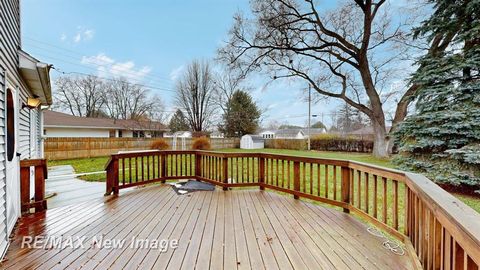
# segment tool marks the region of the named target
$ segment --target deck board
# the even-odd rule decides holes
[[[0,265],[3,269],[191,269],[195,267],[199,269],[413,269],[409,257],[395,255],[382,247],[381,240],[366,232],[367,226],[352,216],[333,209],[299,200],[272,192],[247,189],[226,191],[200,192],[180,196],[175,194],[168,185],[157,185],[128,191],[113,199],[62,207],[24,217],[19,221],[14,238],[6,255],[7,260]],[[22,236],[38,236],[36,235],[85,237],[86,248],[73,249],[68,247],[61,249],[30,249],[21,247]],[[179,247],[163,252],[159,249],[130,248],[130,241],[133,236],[142,239],[178,239]],[[119,240],[126,239],[126,244],[118,249],[96,248],[91,240],[100,236]]]

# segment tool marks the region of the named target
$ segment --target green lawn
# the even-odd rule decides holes
[[[394,165],[387,159],[379,159],[374,157],[369,154],[357,153],[333,152],[301,151],[293,150],[271,149],[244,150],[242,149],[223,149],[217,151],[228,152],[264,152],[276,154],[292,155],[297,156],[314,157],[351,160],[368,163],[390,168],[394,168]],[[105,165],[108,160],[108,157],[99,157],[95,158],[90,158],[69,160],[53,161],[48,162],[48,166],[65,165],[72,165],[77,173],[83,173],[103,171]],[[480,199],[468,196],[453,194],[458,198],[477,211],[480,212]],[[81,176],[80,178],[89,181],[105,181],[105,172],[100,174],[96,174]],[[314,186],[314,191],[315,193],[318,187]],[[309,175],[309,171],[307,171],[307,176]],[[325,187],[321,187],[322,190]]]

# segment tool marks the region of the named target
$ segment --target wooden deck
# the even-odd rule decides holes
[[[176,195],[168,185],[156,185],[127,192],[107,201],[98,201],[57,208],[22,218],[1,268],[12,269],[126,269],[260,269],[412,269],[411,259],[407,255],[398,256],[383,248],[381,239],[369,234],[366,226],[351,215],[336,210],[294,199],[290,196],[252,189],[206,192],[196,192],[189,195]],[[38,236],[87,237],[84,241],[86,247],[74,249],[70,247],[45,249],[21,248],[22,236]],[[163,252],[159,249],[130,248],[129,241],[134,235],[139,239],[178,239],[178,247]],[[112,249],[94,247],[93,237],[107,239],[127,239],[124,248]]]

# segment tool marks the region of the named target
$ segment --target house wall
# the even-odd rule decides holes
[[[49,138],[66,137],[76,138],[81,137],[92,137],[97,138],[101,137],[108,138],[110,133],[110,129],[102,129],[80,128],[66,128],[50,127],[46,127],[44,128],[46,132],[45,137]]]
[[[31,120],[32,114],[30,110],[21,108],[21,104],[26,102],[27,98],[32,95],[21,78],[18,70],[19,60],[19,48],[21,48],[20,31],[20,0],[2,0],[0,4],[0,82],[0,176],[0,258],[1,258],[8,244],[8,231],[5,226],[6,218],[6,177],[15,177],[6,172],[6,157],[5,144],[6,140],[5,115],[5,96],[7,87],[10,87],[18,93],[19,100],[17,100],[18,126],[18,130],[17,151],[20,155],[20,159],[27,159],[37,155],[38,146],[32,151],[32,144],[37,144],[40,138],[31,138],[31,131],[35,132],[37,127],[36,122]],[[19,174],[19,164],[17,163],[15,171]],[[10,192],[20,192],[15,189]],[[17,195],[11,197],[15,199]],[[18,201],[18,207],[21,202]]]

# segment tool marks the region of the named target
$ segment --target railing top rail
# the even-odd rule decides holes
[[[460,242],[464,249],[474,253],[470,254],[472,258],[477,260],[477,264],[480,264],[480,214],[446,191],[423,175],[405,172],[406,183],[423,201],[434,214],[435,218],[441,223],[458,242]]]
[[[46,166],[47,164],[47,160],[45,159],[25,159],[20,161],[20,167],[24,167],[39,166]]]

